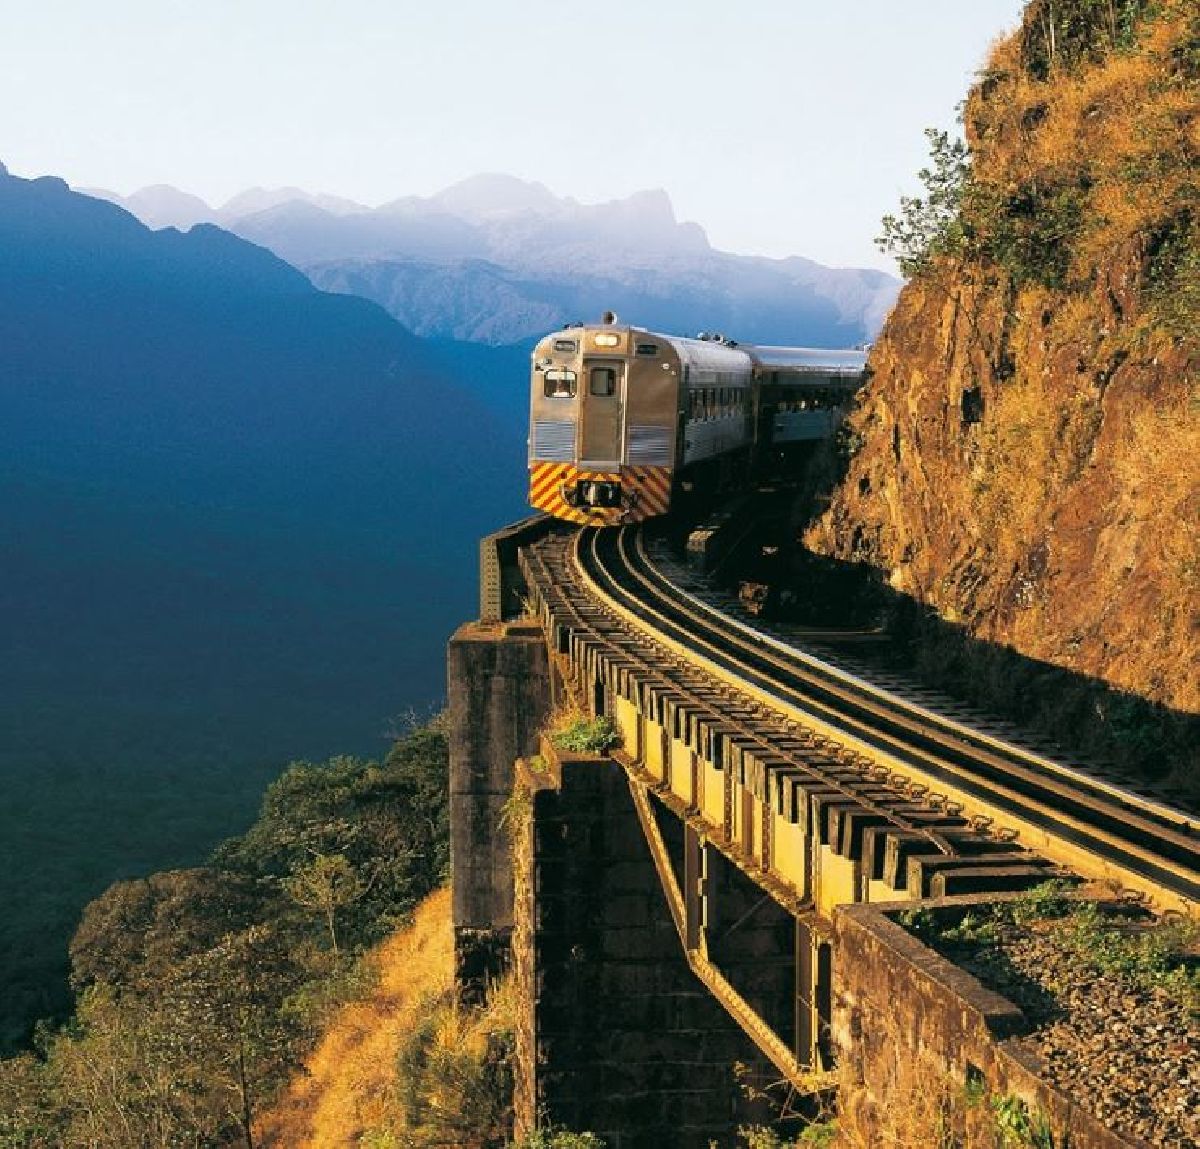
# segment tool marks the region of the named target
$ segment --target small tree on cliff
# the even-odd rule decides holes
[[[930,143],[931,163],[917,173],[927,193],[923,196],[901,198],[899,214],[886,214],[882,220],[882,231],[875,241],[880,250],[895,257],[903,274],[911,278],[927,270],[937,257],[962,252],[966,237],[962,217],[962,204],[970,173],[970,158],[965,142],[935,128],[927,128],[925,134]]]
[[[334,955],[340,954],[336,926],[336,916],[338,909],[351,904],[365,895],[369,888],[359,878],[352,864],[344,855],[316,853],[311,862],[297,867],[284,883],[288,893],[302,907],[321,913],[327,926]]]

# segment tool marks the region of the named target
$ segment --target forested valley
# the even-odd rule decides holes
[[[416,903],[447,877],[447,747],[441,721],[408,729],[380,762],[353,757],[293,763],[268,789],[258,818],[246,832],[221,844],[204,865],[116,883],[87,907],[70,946],[75,1013],[64,1027],[41,1026],[32,1051],[0,1063],[0,1146],[30,1149],[85,1145],[99,1149],[147,1145],[254,1145],[254,1121],[300,1064],[334,1007],[364,990],[372,974],[362,954],[406,921]]]

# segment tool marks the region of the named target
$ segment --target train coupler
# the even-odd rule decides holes
[[[579,479],[572,483],[560,483],[559,493],[564,502],[572,508],[583,508],[610,509],[619,508],[623,502],[620,481]]]

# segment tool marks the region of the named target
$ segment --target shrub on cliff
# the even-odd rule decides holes
[[[620,743],[620,733],[614,721],[607,716],[591,718],[581,715],[574,715],[568,719],[563,727],[552,732],[549,740],[560,750],[585,754],[601,754]]]
[[[1058,289],[1086,286],[1116,234],[1145,233],[1151,301],[1178,332],[1196,315],[1198,284],[1195,155],[1187,140],[1195,112],[1195,81],[1200,69],[1200,17],[1193,15],[1181,43],[1170,32],[1171,22],[1181,19],[1182,0],[1035,0],[1026,9],[1019,34],[998,48],[981,82],[963,107],[968,143],[928,128],[932,162],[919,173],[925,194],[902,198],[899,213],[885,216],[877,243],[910,277],[928,274],[945,258],[996,266],[1016,282]],[[1135,130],[1129,130],[1129,100],[1140,100]],[[956,262],[955,275],[968,270]]]
[[[924,196],[902,197],[898,215],[886,214],[882,221],[882,231],[876,242],[880,250],[895,257],[903,273],[910,277],[928,271],[936,259],[961,253],[965,242],[962,214],[962,200],[970,172],[969,154],[964,142],[936,129],[930,128],[925,131],[931,150],[931,164],[918,173],[925,190]]]
[[[267,791],[259,818],[245,834],[222,845],[213,857],[217,865],[285,892],[319,858],[341,858],[362,885],[361,894],[346,905],[338,920],[338,930],[352,948],[377,940],[391,930],[423,896],[446,878],[449,859],[448,796],[448,761],[446,739],[440,721],[413,730],[397,741],[382,763],[342,756],[323,763],[294,763]]]

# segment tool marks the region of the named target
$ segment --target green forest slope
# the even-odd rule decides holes
[[[366,948],[391,933],[448,872],[447,751],[441,727],[435,723],[402,736],[382,762],[340,757],[321,764],[295,763],[268,789],[260,816],[247,833],[220,846],[207,865],[115,884],[88,906],[71,945],[72,983],[77,993],[75,1017],[62,1030],[42,1032],[36,1053],[0,1062],[0,1146],[27,1149],[87,1146],[96,1149],[167,1145],[249,1144],[257,1115],[274,1097],[315,1042],[331,1009],[360,990],[372,971],[357,959]]]

